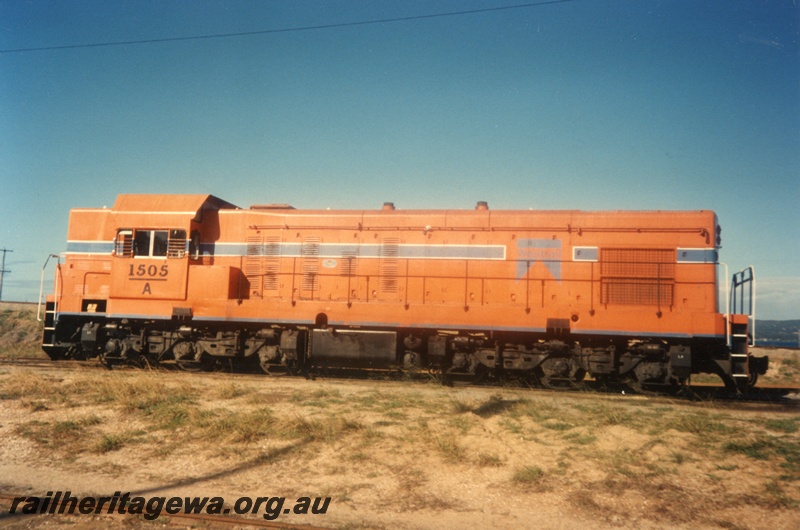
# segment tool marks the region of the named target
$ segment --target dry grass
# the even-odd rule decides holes
[[[0,306],[0,355],[5,358],[34,357],[47,358],[41,349],[41,340],[43,324],[36,321],[36,306],[32,304],[22,304],[3,302]]]
[[[551,496],[564,508],[587,520],[630,526],[643,519],[667,526],[697,522],[724,527],[734,520],[723,508],[734,503],[758,517],[800,517],[800,414],[782,411],[750,413],[738,409],[638,397],[474,389],[459,391],[428,384],[381,383],[316,382],[221,376],[196,377],[180,373],[135,371],[54,373],[12,369],[0,375],[0,407],[23,412],[9,433],[31,444],[42,455],[60,455],[65,466],[78,465],[90,457],[121,476],[137,469],[123,455],[134,453],[148,458],[150,474],[190,457],[210,462],[235,462],[287,472],[282,477],[302,477],[292,488],[313,482],[351,506],[369,504],[384,509],[467,510],[469,505],[456,491],[461,487],[523,501],[532,493]]]
[[[761,355],[768,355],[770,359],[770,368],[766,375],[761,377],[760,381],[765,384],[797,387],[800,382],[800,350],[773,348],[765,349],[760,348],[756,351]]]
[[[319,521],[322,525],[392,527],[401,511],[409,527],[494,525],[505,520],[524,526],[767,528],[789,527],[800,518],[800,413],[796,410],[686,402],[630,396],[546,393],[513,389],[453,389],[425,383],[315,381],[144,371],[50,371],[7,368],[0,376],[0,461],[25,462],[32,476],[52,472],[38,466],[54,457],[70,480],[152,483],[208,483],[211,495],[280,489],[279,494],[331,495],[344,512],[339,519]],[[799,384],[800,351],[769,351],[773,368],[762,384]],[[534,516],[530,508],[532,495],[542,500]],[[14,312],[5,314],[5,322],[14,325]],[[549,505],[554,519],[545,520]]]

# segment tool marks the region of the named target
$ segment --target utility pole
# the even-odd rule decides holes
[[[0,252],[2,252],[2,264],[0,264],[0,301],[2,301],[2,290],[3,280],[4,274],[12,272],[5,269],[5,258],[7,252],[12,252],[14,251],[5,248],[1,248]]]

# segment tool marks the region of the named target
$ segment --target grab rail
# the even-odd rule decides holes
[[[754,347],[756,339],[756,282],[755,278],[754,267],[750,266],[733,275],[731,282],[730,304],[733,310],[741,314],[746,314],[752,322],[750,326],[748,326],[751,336],[749,345]],[[747,310],[745,313],[745,299],[747,302]]]
[[[60,265],[60,256],[57,254],[49,254],[42,268],[40,283],[40,289],[38,301],[37,312],[37,321],[42,323],[41,313],[41,309],[43,292],[44,276],[46,268],[51,258],[55,258],[58,260],[57,267]],[[58,275],[56,275],[54,289],[54,293],[57,293],[57,289]]]

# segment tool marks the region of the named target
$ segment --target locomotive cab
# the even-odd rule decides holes
[[[53,359],[72,356],[84,357],[102,354],[108,326],[118,326],[119,320],[141,318],[169,319],[176,315],[191,314],[191,307],[187,304],[189,271],[192,265],[202,265],[202,237],[213,239],[219,232],[217,212],[221,209],[234,209],[238,207],[209,195],[120,195],[111,209],[73,209],[70,214],[67,245],[63,263],[58,261],[53,295],[48,297],[45,313],[45,332],[43,348]]]
[[[201,241],[204,233],[208,239],[219,233],[217,213],[220,208],[237,208],[212,196],[192,196],[122,195],[113,208],[114,247],[112,257],[109,298],[114,301],[113,305],[117,308],[124,304],[137,307],[136,301],[186,301],[188,292],[188,279],[190,266],[202,264]],[[143,313],[151,313],[150,305]]]

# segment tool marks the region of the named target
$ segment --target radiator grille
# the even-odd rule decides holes
[[[651,278],[674,278],[676,255],[675,250],[661,249],[602,249],[601,256],[601,274],[605,277]]]
[[[674,249],[602,249],[600,257],[601,273],[601,303],[608,304],[645,305],[668,306],[673,305],[676,253]]]
[[[601,298],[603,304],[653,305],[671,306],[673,302],[673,293],[674,287],[673,283],[660,283],[647,280],[635,279],[621,280],[615,279],[607,280],[601,281]]]

